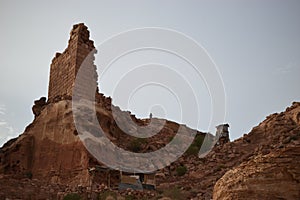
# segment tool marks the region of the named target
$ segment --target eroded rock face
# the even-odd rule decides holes
[[[300,103],[293,103],[292,107],[287,108],[286,111],[279,114],[270,115],[267,119],[258,126],[252,130],[250,134],[246,137],[245,141],[256,142],[255,138],[265,138],[265,142],[257,146],[254,152],[254,155],[240,165],[233,169],[228,171],[215,185],[213,195],[214,199],[296,199],[300,199],[300,122],[298,118],[300,111]]]
[[[46,97],[42,97],[38,100],[36,100],[35,99],[34,104],[32,108],[33,113],[35,117],[38,116],[46,105]]]
[[[33,187],[27,186],[28,178],[32,179],[34,185],[37,179],[39,184],[47,189],[47,185],[52,185],[59,184],[59,186],[50,193],[58,193],[68,188],[89,187],[92,176],[87,170],[102,165],[88,152],[80,139],[80,134],[76,129],[73,118],[72,101],[62,97],[60,101],[48,102],[34,120],[19,137],[8,142],[0,149],[0,183],[8,185],[5,187],[0,187],[0,200],[2,197],[19,198],[26,198],[33,193],[44,194],[35,184]],[[148,126],[149,131],[157,131],[156,122],[152,125],[147,126],[151,120],[159,122],[164,121],[164,124],[156,135],[147,139],[140,143],[137,152],[149,152],[164,146],[169,142],[170,138],[174,136],[179,126],[177,123],[156,119],[146,119],[142,120],[136,118],[128,112],[122,111],[111,104],[111,100],[99,94],[102,98],[97,100],[96,107],[96,112],[100,125],[109,139],[118,146],[132,152],[132,142],[137,139],[129,135],[119,128],[113,117],[112,109],[118,117],[118,123],[124,124],[126,129],[132,129],[133,124],[140,128]],[[107,184],[107,176],[106,172],[99,172],[94,179],[94,185]],[[118,172],[111,173],[111,186],[119,184]],[[17,179],[25,191],[18,193],[13,186]],[[94,128],[92,123],[86,130],[93,133]],[[186,131],[195,132],[193,130],[186,128]],[[129,116],[132,120],[128,124]],[[143,131],[138,129],[137,132]]]
[[[210,200],[212,197],[214,185],[226,172],[237,167],[242,163],[247,162],[257,156],[261,156],[270,154],[273,152],[294,146],[300,143],[300,123],[298,119],[300,111],[300,103],[295,102],[292,106],[287,108],[285,112],[273,114],[269,116],[261,123],[252,129],[249,134],[244,134],[244,136],[232,142],[227,143],[223,145],[215,146],[209,154],[202,158],[185,157],[180,159],[171,166],[181,163],[188,167],[188,171],[184,176],[178,177],[173,177],[167,175],[159,181],[161,181],[160,187],[163,189],[167,189],[171,187],[180,187],[185,192],[189,194],[188,198]],[[231,191],[235,191],[233,187]]]
[[[243,163],[236,168],[227,172],[216,184],[214,190],[213,199],[219,200],[240,199],[300,199],[300,145],[293,147],[287,147],[286,149],[277,151],[267,155],[260,155],[247,162]]]
[[[71,185],[74,184],[79,185],[77,184],[87,185],[89,177],[88,170],[89,155],[82,144],[78,136],[74,135],[75,128],[73,124],[73,120],[71,108],[71,101],[62,101],[47,105],[36,118],[32,124],[26,129],[25,133],[18,138],[13,143],[5,145],[1,150],[0,154],[1,160],[0,166],[1,170],[4,174],[10,174],[21,177],[31,174],[32,178],[42,179],[46,182],[65,184]]]

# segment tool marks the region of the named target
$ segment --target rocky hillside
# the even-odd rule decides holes
[[[84,133],[74,126],[74,102],[90,99],[94,104],[93,109],[83,106],[79,108],[87,112],[80,112],[85,122],[85,132],[96,139],[102,137],[97,130],[97,124],[90,122],[98,121],[102,129],[100,134],[104,134],[108,139],[118,147],[136,153],[152,152],[166,146],[173,138],[181,127],[183,135],[194,136],[201,139],[205,134],[176,123],[162,119],[153,118],[149,119],[138,119],[129,112],[123,111],[116,106],[112,105],[112,99],[98,92],[96,67],[94,63],[94,55],[96,51],[94,43],[90,38],[88,28],[81,22],[73,26],[67,48],[61,53],[56,53],[51,63],[48,96],[48,100],[44,97],[35,101],[32,110],[35,116],[34,120],[19,137],[8,141],[0,150],[0,199],[6,197],[12,198],[31,199],[41,198],[44,193],[53,194],[69,191],[70,187],[75,192],[79,188],[87,189],[92,187],[98,190],[100,185],[107,184],[107,171],[101,171],[97,174],[90,173],[90,170],[104,165],[96,160],[84,146],[96,144],[94,141],[82,139]],[[110,185],[114,187],[120,182],[119,172],[115,171],[111,173]],[[147,133],[154,133],[152,137],[141,139],[127,134],[134,133],[138,136]],[[74,88],[76,78],[82,81],[78,88]],[[18,192],[14,186],[17,181],[22,193]],[[88,113],[94,109],[96,115],[91,117]],[[74,101],[73,91],[79,95]],[[102,153],[97,156],[107,156]],[[156,165],[162,163],[150,163]],[[93,142],[88,144],[87,140]],[[198,142],[197,149],[200,143]]]
[[[216,184],[214,190],[213,199],[223,199],[221,200],[231,199],[300,199],[300,193],[300,144],[294,144],[282,149],[278,149],[266,155],[261,154],[243,163],[237,167],[227,172]]]
[[[229,171],[216,183],[214,190],[214,199],[296,199],[300,199],[300,103],[295,103],[284,112],[279,114],[274,114],[270,116],[249,134],[249,138],[256,136],[263,136],[265,143],[259,145],[256,150],[254,155],[240,165]]]
[[[54,187],[50,187],[54,194],[67,188],[88,187],[90,186],[91,175],[88,170],[96,166],[102,165],[87,151],[81,140],[75,127],[72,112],[72,104],[71,97],[64,96],[52,102],[46,102],[44,97],[36,101],[33,107],[35,119],[18,138],[10,140],[0,150],[0,182],[7,187],[0,186],[0,197],[24,198],[24,194],[16,192],[13,184],[18,180],[31,181],[27,179],[36,180],[40,185],[61,185]],[[179,128],[179,124],[170,121],[153,118],[140,120],[136,118],[128,112],[121,111],[118,107],[113,106],[110,99],[98,94],[96,106],[96,113],[102,128],[109,139],[118,146],[124,149],[135,152],[147,152],[154,151],[168,144],[174,136]],[[119,128],[112,113],[113,108],[119,124],[123,124],[126,130],[135,129],[132,123],[136,123],[140,127],[146,126],[149,131],[157,131],[158,124],[163,125],[155,136],[142,140],[129,135]],[[105,176],[105,172],[98,174],[98,182],[93,183],[96,185],[107,184]],[[115,172],[112,176],[111,185],[117,185],[119,182],[119,172]],[[26,195],[37,197],[33,193],[44,193],[37,188],[32,189],[28,189],[29,194]],[[205,134],[198,132],[198,136],[204,137]],[[186,127],[185,131],[196,132]],[[87,128],[92,132],[93,128],[92,125]],[[127,120],[129,116],[132,120]],[[26,184],[26,188],[31,187]],[[133,130],[138,132],[141,130]],[[24,193],[28,190],[24,189]]]
[[[286,109],[286,111],[278,114],[276,113],[269,116],[261,123],[252,129],[250,133],[234,141],[221,146],[215,146],[211,152],[206,156],[202,158],[193,158],[191,157],[178,159],[178,162],[187,166],[188,170],[186,174],[180,177],[165,176],[165,179],[161,180],[160,186],[162,190],[171,187],[179,187],[183,193],[185,193],[188,198],[199,199],[211,199],[212,197],[214,185],[220,179],[215,189],[215,194],[224,193],[230,188],[232,191],[236,191],[236,187],[241,182],[236,182],[232,185],[230,181],[234,181],[234,177],[227,182],[220,178],[228,171],[238,166],[243,163],[243,166],[247,166],[247,162],[252,162],[256,157],[276,155],[276,152],[280,151],[282,155],[291,151],[284,151],[287,148],[292,148],[292,146],[299,146],[300,138],[300,103],[295,102],[292,106]],[[288,156],[290,159],[294,158],[294,160],[291,164],[291,169],[296,169],[297,157],[299,161],[299,149],[295,148],[293,151],[298,153],[292,153]],[[279,190],[281,183],[278,183],[278,192],[285,193],[286,189]],[[215,195],[214,198],[219,199],[223,199],[224,196]],[[300,192],[300,187],[296,184],[294,188],[297,188]],[[231,176],[226,174],[225,178]],[[229,196],[229,199],[236,199]],[[292,175],[297,177],[297,173]],[[263,191],[263,185],[260,185]],[[234,173],[231,170],[230,174]],[[276,164],[274,160],[274,167]],[[238,171],[241,173],[246,172]],[[228,180],[229,178],[224,179]]]
[[[237,140],[220,146],[215,146],[209,154],[204,157],[199,156],[191,148],[177,161],[157,173],[157,191],[151,194],[154,198],[167,197],[176,198],[168,193],[178,193],[178,199],[211,199],[214,193],[214,199],[247,199],[251,193],[251,199],[265,199],[272,198],[297,199],[299,195],[299,185],[300,103],[295,103],[284,112],[269,116],[249,133]],[[0,152],[1,158],[0,197],[21,198],[25,199],[51,196],[56,198],[61,197],[71,191],[86,194],[88,188],[85,184],[91,179],[87,169],[99,164],[86,150],[78,138],[77,132],[74,128],[70,105],[71,101],[65,97],[58,101],[44,104],[33,122],[19,138],[10,141],[3,146]],[[139,152],[151,151],[166,144],[176,131],[178,124],[171,122],[167,122],[161,133],[138,146],[138,149],[131,149],[135,139],[124,135],[123,131],[118,131],[111,114],[110,109],[106,109],[104,102],[109,106],[110,100],[102,96],[98,103],[97,115],[103,119],[110,121],[106,131],[110,138],[117,144],[125,148]],[[99,173],[98,185],[108,184],[105,177]],[[177,170],[180,166],[186,168],[186,173],[179,175]],[[139,124],[147,124],[149,120],[140,120],[136,119]],[[117,171],[112,179],[117,185],[118,181]],[[127,142],[121,142],[122,136],[127,137]],[[15,189],[16,185],[22,189],[22,193]],[[120,111],[119,116],[129,113]],[[196,138],[202,140],[200,132]],[[168,135],[168,139],[164,139],[164,135]],[[138,196],[144,194],[134,193]],[[195,140],[193,148],[197,144]],[[276,192],[272,189],[276,187]]]
[[[92,75],[92,84],[96,90],[92,108],[82,107],[85,111],[78,119],[84,119],[85,130],[94,141],[82,139],[84,133],[76,127],[74,122],[77,118],[72,114],[78,110],[73,108],[72,94],[75,78],[81,64],[88,54],[95,49],[93,43],[89,38],[89,31],[84,24],[74,25],[70,35],[69,45],[62,54],[57,53],[51,65],[49,95],[50,99],[43,98],[35,101],[32,109],[35,116],[34,120],[19,137],[8,141],[0,150],[0,199],[62,199],[70,193],[75,193],[85,199],[195,199],[270,199],[300,199],[299,171],[300,149],[300,103],[295,103],[284,112],[268,116],[265,120],[242,137],[232,142],[214,146],[207,155],[199,154],[200,149],[206,135],[209,143],[213,143],[214,136],[191,129],[185,126],[167,120],[154,118],[148,119],[138,119],[129,112],[123,111],[118,107],[113,105],[111,99],[98,92],[97,83],[93,80],[97,77],[92,55],[89,61],[91,66],[84,73],[84,80],[90,79],[88,75]],[[120,148],[137,153],[153,152],[168,145],[171,141],[178,145],[172,148],[178,149],[181,142],[188,137],[182,137],[182,141],[175,141],[174,137],[181,129],[183,135],[190,137],[195,136],[193,143],[181,157],[171,164],[156,172],[156,191],[134,191],[128,190],[120,192],[116,188],[120,180],[120,171],[110,170],[92,156],[85,147],[86,141],[90,141],[89,145],[96,145],[97,138],[104,136],[99,134],[97,124],[92,121],[98,121],[102,129],[101,134],[105,134],[110,141]],[[144,139],[126,134],[134,133],[138,136],[147,133],[156,133],[152,136]],[[170,156],[155,163],[151,160],[150,164],[155,166],[165,162],[173,155],[168,151]],[[94,109],[96,115],[91,117],[87,114]],[[85,99],[80,97],[78,101],[85,105]],[[98,156],[108,156],[102,151]],[[130,157],[127,162],[133,162]],[[110,159],[119,159],[117,156]],[[136,162],[140,165],[145,163]]]

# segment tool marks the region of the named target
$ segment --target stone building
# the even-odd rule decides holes
[[[56,54],[52,61],[50,69],[50,75],[48,93],[48,101],[53,101],[58,98],[69,97],[73,96],[73,91],[76,77],[79,70],[81,74],[80,78],[82,79],[80,82],[81,91],[85,91],[87,95],[84,96],[89,96],[90,90],[97,90],[97,77],[96,67],[94,64],[94,55],[96,52],[93,41],[89,39],[89,32],[87,27],[82,23],[73,26],[73,28],[70,33],[70,38],[68,42],[68,46],[63,53],[56,53]]]
[[[229,137],[229,133],[228,128],[229,128],[229,124],[222,124],[217,126],[216,127],[216,136],[218,140],[217,144],[220,145],[224,144],[230,141]]]

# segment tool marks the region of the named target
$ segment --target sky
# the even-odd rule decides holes
[[[113,36],[129,30],[153,27],[180,33],[192,39],[203,47],[215,64],[217,70],[224,87],[226,116],[223,121],[230,124],[230,136],[232,140],[237,139],[264,120],[267,115],[285,110],[294,101],[300,101],[300,94],[298,86],[300,85],[300,1],[285,0],[221,1],[198,1],[194,0],[186,1],[171,0],[85,1],[30,1],[0,0],[0,25],[1,29],[0,46],[0,146],[9,139],[18,136],[33,119],[31,108],[34,100],[47,95],[48,89],[50,63],[56,52],[62,52],[66,47],[73,24],[84,22],[90,30],[91,38],[97,46],[106,41]],[[165,52],[150,51],[132,53],[117,62],[99,79],[99,87],[101,92],[108,96],[113,96],[113,103],[143,118],[149,116],[149,112],[153,112],[154,116],[167,118],[200,130],[214,132],[212,128],[217,122],[208,125],[212,116],[211,109],[213,105],[210,92],[205,85],[205,77],[193,80],[189,67],[179,59]],[[128,78],[144,79],[150,74],[158,78],[158,74],[175,78],[170,80],[174,83],[178,76],[171,73],[179,70],[179,75],[186,75],[189,81],[178,81],[174,88],[164,87],[158,84],[146,84],[139,88],[123,87],[136,82],[126,82]],[[185,108],[181,104],[189,104],[189,93],[182,93],[173,95],[172,91],[182,91],[183,86],[191,80],[192,95],[196,96],[200,112],[194,113],[192,103]],[[157,63],[146,68],[141,67],[133,73],[128,73],[132,66],[149,65],[149,63]],[[194,115],[200,116],[198,125],[191,122]],[[193,114],[184,118],[180,115],[182,110]],[[111,83],[120,83],[126,81],[113,88]],[[129,98],[123,98],[125,93],[130,93]],[[166,64],[170,68],[163,68]],[[100,50],[97,54],[102,55]]]

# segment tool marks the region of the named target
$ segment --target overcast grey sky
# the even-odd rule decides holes
[[[157,27],[166,28],[178,31],[192,38],[204,47],[217,65],[224,83],[226,94],[226,108],[227,112],[225,121],[230,124],[231,138],[235,139],[248,132],[268,115],[274,112],[282,111],[294,101],[300,101],[299,87],[300,83],[300,1],[283,0],[249,1],[165,1],[151,0],[121,1],[28,1],[0,0],[0,25],[1,29],[0,50],[1,57],[0,62],[0,146],[8,139],[22,133],[24,129],[33,119],[31,108],[34,100],[42,96],[47,96],[50,63],[56,52],[62,52],[66,47],[72,25],[79,22],[83,22],[88,26],[96,46],[111,36],[130,29],[146,27]],[[147,117],[149,112],[144,105],[165,104],[166,99],[162,98],[162,102],[144,99],[142,92],[129,105],[129,109],[141,117]],[[101,91],[108,96],[113,94],[105,84],[105,77],[99,83]],[[205,111],[201,116],[201,120],[208,122],[210,113],[205,109],[204,100],[201,105]],[[178,121],[178,112],[173,112],[165,113],[166,118]],[[161,94],[160,88],[151,87],[153,93]],[[206,126],[199,124],[198,129],[206,131]],[[199,92],[203,86],[199,82]],[[162,113],[154,109],[158,116]],[[207,96],[207,92],[203,91],[203,96]]]

